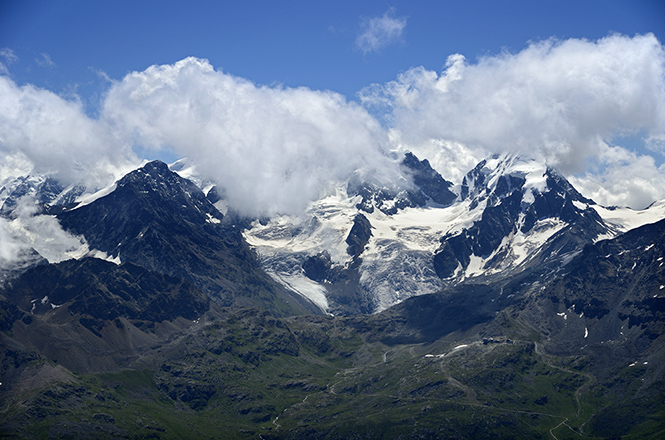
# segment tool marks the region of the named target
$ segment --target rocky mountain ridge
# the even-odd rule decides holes
[[[312,203],[304,215],[255,220],[241,218],[230,211],[226,218],[222,190],[197,178],[198,185],[170,171],[164,163],[153,162],[127,175],[109,188],[90,196],[82,186],[63,188],[50,178],[21,178],[9,183],[0,191],[5,196],[0,210],[9,218],[22,197],[29,196],[39,212],[57,213],[59,222],[74,235],[85,236],[90,255],[135,262],[170,275],[197,277],[198,286],[208,291],[231,288],[227,276],[216,280],[193,274],[192,265],[202,264],[210,268],[225,264],[223,254],[237,252],[237,257],[247,261],[257,251],[263,269],[288,292],[316,305],[324,312],[349,314],[377,312],[410,297],[476,279],[497,279],[549,261],[565,262],[586,244],[602,237],[610,237],[665,214],[665,204],[652,207],[653,214],[605,208],[582,196],[556,171],[527,158],[511,155],[494,156],[482,161],[464,177],[456,195],[451,184],[433,169],[429,163],[407,152],[400,164],[405,181],[412,182],[403,189],[390,189],[353,177],[334,194]],[[187,242],[195,240],[198,250],[184,258],[176,247],[183,236]],[[211,246],[207,236],[218,229],[226,238]],[[181,161],[173,167],[190,178],[196,174]],[[233,271],[236,263],[232,260],[225,270]],[[161,199],[152,200],[151,193],[161,194]],[[171,223],[178,225],[179,231],[169,229]],[[105,204],[95,203],[100,199],[109,201]]]
[[[226,435],[230,438],[501,438],[656,437],[663,432],[663,357],[665,222],[661,203],[642,213],[599,207],[579,193],[552,169],[515,156],[491,157],[469,172],[453,201],[450,184],[412,154],[401,164],[413,172],[413,185],[402,192],[362,184],[363,193],[349,192],[348,182],[310,207],[305,215],[252,220],[218,208],[223,190],[203,189],[158,162],[151,162],[93,196],[79,197],[79,205],[58,208],[56,220],[68,231],[84,238],[88,247],[114,262],[84,256],[50,265],[42,259],[9,274],[0,289],[0,431],[25,438],[118,437],[176,438]]]
[[[264,222],[255,222],[243,234],[261,257],[263,266],[275,279],[311,298],[325,310],[335,313],[369,313],[383,310],[410,297],[469,282],[496,281],[534,266],[545,264],[560,265],[572,258],[586,244],[627,230],[618,215],[612,216],[613,211],[599,206],[576,191],[569,182],[554,170],[532,160],[513,155],[501,155],[484,160],[466,175],[455,198],[447,196],[445,204],[410,196],[376,188],[371,192],[366,184],[361,192],[341,188],[334,194],[312,203],[305,215],[277,217]],[[418,164],[441,191],[450,191],[450,185],[427,164],[409,153],[402,163]],[[646,218],[655,221],[665,216],[664,207],[658,204]],[[626,209],[616,209],[628,218],[635,218],[642,214]],[[354,243],[351,254],[347,247],[350,241]],[[357,239],[361,224],[363,240]],[[423,179],[413,179],[423,185]]]

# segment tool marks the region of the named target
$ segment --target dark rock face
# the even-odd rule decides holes
[[[48,260],[44,258],[36,251],[32,248],[19,251],[17,261],[13,263],[0,268],[0,290],[4,287],[5,283],[21,274],[30,268],[35,266],[48,264]]]
[[[348,195],[359,195],[363,199],[356,205],[357,209],[370,213],[374,212],[375,208],[387,215],[394,215],[400,210],[410,207],[424,206],[427,202],[427,198],[421,191],[405,190],[400,190],[381,187],[376,184],[369,182],[362,182],[351,180],[347,188]]]
[[[98,249],[125,262],[131,262],[153,271],[189,280],[214,298],[222,305],[258,305],[267,303],[284,313],[301,313],[307,310],[315,311],[316,307],[279,286],[261,270],[256,257],[242,237],[241,228],[221,214],[194,183],[170,171],[165,163],[154,161],[122,178],[113,192],[87,205],[58,215],[62,228],[85,237],[91,248]]]
[[[48,359],[74,372],[98,372],[125,368],[148,350],[178,335],[204,314],[212,313],[210,298],[190,282],[154,272],[130,263],[120,265],[93,258],[84,258],[60,263],[33,267],[20,276],[9,281],[0,293],[0,302],[7,311],[0,314],[1,333],[0,358],[7,355],[7,349],[26,354],[35,353],[42,362]],[[18,380],[30,363],[9,365],[2,364],[3,373]]]
[[[475,166],[472,170],[467,173],[463,179],[460,192],[460,198],[463,200],[467,199],[475,188],[480,188],[484,187],[488,176],[483,171],[487,163],[487,160],[483,160]]]
[[[444,294],[429,294],[412,297],[372,317],[373,322],[384,322],[385,328],[390,330],[384,332],[381,337],[384,342],[391,344],[431,342],[450,332],[467,329],[479,324],[491,321],[502,307],[506,306],[505,301],[494,301],[496,297],[495,287],[484,285],[466,285],[449,289]],[[356,318],[352,318],[352,325],[361,325]]]
[[[629,231],[613,240],[605,240],[585,246],[582,252],[569,263],[563,272],[542,288],[542,293],[519,302],[512,312],[525,320],[547,338],[543,343],[550,352],[562,355],[583,353],[592,357],[594,369],[607,373],[617,365],[628,364],[648,354],[662,358],[665,354],[657,342],[665,332],[665,299],[662,287],[665,283],[665,220]]]
[[[662,263],[665,252],[665,219],[657,223],[644,226],[628,232],[613,240],[605,240],[586,246],[581,254],[570,264],[573,268],[567,276],[553,285],[553,290],[559,294],[567,308],[572,308],[591,319],[601,319],[613,311],[622,319],[628,319],[628,327],[639,326],[646,324],[660,323],[660,328],[665,331],[665,297],[661,296],[665,279],[665,267]]]
[[[567,180],[551,169],[545,171],[546,188],[542,192],[524,188],[525,176],[518,174],[498,175],[493,188],[487,187],[490,176],[485,169],[485,160],[465,176],[461,191],[461,199],[471,199],[471,209],[475,209],[481,202],[486,202],[487,206],[483,212],[481,219],[468,228],[460,232],[442,237],[441,244],[434,257],[434,265],[439,277],[450,278],[458,267],[467,268],[471,255],[486,258],[499,249],[504,239],[514,233],[528,234],[539,220],[548,219],[558,220],[567,223],[565,227],[551,238],[540,251],[541,260],[555,254],[560,254],[573,251],[609,229],[596,212],[590,207],[582,208],[578,206],[594,203],[580,195]],[[505,255],[498,253],[489,264],[500,264]]]
[[[413,181],[420,190],[435,203],[446,206],[451,204],[457,197],[450,189],[452,183],[447,181],[437,172],[431,167],[427,159],[419,161],[417,157],[410,152],[407,152],[402,162],[402,166],[412,178]]]
[[[109,262],[93,258],[85,258],[81,260],[70,260],[57,264],[34,267],[12,282],[5,294],[24,310],[34,313],[44,313],[64,306],[71,313],[98,320],[110,321],[120,317],[158,322],[184,317],[191,320],[196,318],[209,309],[209,298],[192,284],[184,280],[152,272],[130,263],[119,266]]]
[[[206,196],[207,199],[213,204],[223,199],[223,194],[220,194],[220,190],[216,187],[218,186],[213,186],[209,191]]]
[[[370,221],[362,214],[360,213],[355,216],[353,225],[346,239],[346,243],[348,244],[347,253],[355,258],[360,256],[372,235]]]
[[[487,257],[496,250],[506,236],[515,228],[521,200],[521,193],[515,191],[511,196],[504,198],[502,202],[496,206],[490,207],[485,210],[480,221],[457,235],[443,237],[441,246],[434,257],[434,265],[439,277],[444,278],[452,276],[459,263],[464,268],[468,266],[471,255]]]
[[[24,319],[27,315],[23,312],[12,302],[0,297],[0,331],[10,331],[14,323],[19,320]]]
[[[360,279],[359,267],[362,263],[362,254],[372,235],[372,226],[365,215],[358,213],[354,219],[353,225],[346,239],[347,253],[353,258],[350,264],[344,266],[333,264],[329,254],[325,251],[316,255],[309,256],[302,264],[303,271],[307,277],[316,282],[325,282],[331,312],[340,315],[351,315],[359,313],[370,313],[375,310],[375,300],[361,290],[359,285]]]
[[[329,253],[325,252],[309,257],[304,261],[302,266],[306,276],[314,281],[321,282],[329,278],[329,277],[332,264]]]
[[[437,204],[446,206],[451,204],[458,197],[449,189],[453,184],[447,181],[437,172],[432,168],[427,160],[421,161],[409,151],[401,163],[401,168],[405,176],[412,180],[413,187],[404,189],[382,187],[375,183],[353,179],[348,184],[347,191],[349,195],[358,195],[362,197],[362,201],[356,205],[358,209],[371,214],[375,208],[387,215],[392,215],[405,208],[425,206],[429,200]]]

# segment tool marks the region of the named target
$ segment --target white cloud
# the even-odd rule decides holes
[[[404,17],[394,17],[394,9],[392,8],[381,16],[363,20],[361,24],[361,31],[356,40],[356,47],[365,54],[378,51],[385,47],[400,41],[405,28],[407,19]]]
[[[606,143],[617,136],[644,132],[651,141],[665,138],[665,51],[655,37],[650,35],[630,37],[614,35],[595,41],[572,39],[563,41],[549,40],[532,44],[517,54],[506,53],[481,59],[475,64],[469,64],[462,55],[451,55],[442,74],[420,68],[411,69],[386,85],[367,88],[360,94],[364,104],[387,113],[387,118],[405,146],[418,146],[436,139],[444,139],[493,152],[520,151],[545,160],[569,176],[584,171],[589,160],[608,154]],[[652,183],[647,193],[665,197],[665,192]],[[647,196],[636,189],[635,203]],[[637,172],[641,167],[631,167],[625,171]]]
[[[601,154],[599,154],[592,168],[597,168],[581,175],[568,177],[572,184],[584,195],[605,206],[627,206],[637,209],[643,209],[654,201],[665,198],[665,165],[657,167],[653,157],[646,155],[639,155],[619,146],[603,145]]]
[[[171,65],[153,66],[142,72],[133,72],[112,86],[104,102],[102,115],[115,129],[147,148],[171,148],[178,154],[189,157],[203,174],[225,188],[230,205],[246,214],[294,213],[303,209],[307,203],[327,190],[330,183],[347,177],[356,169],[390,171],[395,169],[394,164],[380,151],[387,142],[384,130],[361,106],[348,102],[340,95],[333,92],[260,86],[214,69],[205,59],[188,58]]]
[[[460,55],[451,56],[442,74],[420,68],[409,70],[390,83],[365,89],[360,97],[367,107],[374,105],[387,116],[388,127],[382,127],[365,108],[333,92],[294,88],[260,86],[214,69],[206,60],[191,58],[129,74],[120,81],[110,83],[97,119],[86,115],[79,100],[64,99],[52,92],[29,85],[17,86],[7,75],[0,75],[0,177],[29,165],[68,182],[84,180],[93,187],[106,185],[139,162],[131,148],[165,150],[190,158],[200,172],[226,189],[229,206],[250,215],[299,212],[309,202],[358,169],[381,174],[384,181],[396,180],[396,163],[384,153],[384,148],[408,149],[430,160],[446,179],[459,183],[463,174],[489,153],[517,150],[541,158],[571,177],[582,192],[602,203],[639,207],[657,198],[665,198],[665,171],[649,156],[640,155],[612,145],[612,140],[627,135],[644,134],[656,155],[665,136],[665,57],[663,48],[653,35],[630,37],[615,35],[596,41],[576,40],[535,42],[519,53],[486,57],[472,65]],[[0,52],[0,56],[11,59],[13,51]]]
[[[55,263],[78,256],[79,257],[87,253],[88,247],[83,238],[74,236],[63,230],[55,217],[46,215],[36,215],[36,206],[33,199],[25,197],[20,200],[11,220],[0,217],[0,269],[8,268],[15,264],[20,263],[25,258],[29,258],[28,250],[33,249],[50,262]]]
[[[12,50],[8,48],[2,48],[0,51],[0,75],[5,75],[9,73],[8,66],[18,61],[18,58]]]
[[[11,223],[10,221],[0,217],[0,269],[9,267],[19,259],[19,254],[26,246],[18,238],[13,235],[10,227]]]
[[[35,58],[35,61],[39,67],[52,68],[56,66],[56,64],[55,63],[47,53],[41,53],[39,58]]]
[[[5,159],[20,156],[30,161],[39,171],[52,174],[66,184],[78,181],[83,181],[93,187],[107,184],[137,162],[131,150],[131,145],[122,143],[119,137],[102,121],[91,119],[84,113],[81,102],[77,100],[66,100],[52,92],[29,85],[17,86],[8,76],[0,76],[0,153]]]
[[[481,148],[472,148],[459,142],[436,138],[431,138],[417,144],[403,142],[401,136],[401,132],[397,130],[390,130],[389,134],[391,143],[395,148],[396,152],[402,154],[407,151],[411,152],[421,159],[427,158],[431,166],[436,170],[447,180],[457,185],[461,184],[464,176],[482,160],[488,157],[491,153]]]

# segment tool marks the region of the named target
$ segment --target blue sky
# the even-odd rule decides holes
[[[390,178],[384,151],[410,150],[429,159],[446,178],[458,184],[463,174],[487,154],[513,151],[535,155],[561,170],[586,195],[602,203],[642,207],[665,196],[665,49],[665,3],[659,0],[604,1],[254,1],[0,1],[0,153],[8,164],[21,160],[68,180],[85,167],[101,186],[103,173],[93,163],[118,172],[139,156],[143,158],[189,156],[204,174],[226,187],[239,202],[249,201],[269,213],[296,210],[319,193],[329,180],[342,179],[355,167],[377,169]],[[280,199],[284,187],[306,194],[298,203]],[[235,185],[238,180],[252,180],[257,185]],[[70,164],[73,151],[78,162]]]
[[[630,35],[652,32],[662,41],[665,36],[665,3],[657,0],[603,1],[480,1],[476,0],[430,1],[195,1],[191,2],[160,0],[124,1],[67,1],[1,0],[0,5],[0,46],[12,49],[18,60],[11,68],[11,74],[18,83],[29,82],[59,93],[77,92],[85,98],[94,97],[100,71],[117,81],[130,71],[141,71],[153,64],[172,63],[189,56],[205,58],[216,68],[261,84],[279,83],[291,87],[305,86],[315,89],[330,89],[353,99],[358,91],[373,83],[385,83],[411,67],[420,66],[439,71],[449,54],[460,53],[472,60],[483,55],[524,49],[527,42],[551,37],[597,39],[614,32]],[[364,52],[355,45],[366,21],[385,14],[407,20],[400,37],[376,51]]]

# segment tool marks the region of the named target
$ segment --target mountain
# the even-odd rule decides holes
[[[13,194],[3,204],[7,217],[21,194],[29,194],[42,212],[58,213],[58,221],[72,234],[85,237],[88,253],[113,260],[133,262],[162,273],[188,279],[225,305],[271,301],[275,294],[287,302],[335,314],[371,313],[383,310],[410,297],[485,278],[493,282],[543,264],[556,268],[574,256],[587,243],[616,234],[665,216],[665,204],[657,204],[645,211],[602,207],[581,195],[556,171],[528,158],[506,154],[482,160],[456,188],[433,169],[428,161],[407,152],[400,163],[404,181],[399,186],[385,187],[356,175],[340,185],[336,192],[312,203],[304,215],[255,220],[238,217],[224,205],[223,190],[196,176],[195,169],[182,160],[173,165],[175,173],[162,163],[151,163],[95,194],[89,194],[81,187],[63,188],[45,176],[17,179],[1,189],[2,194]],[[251,288],[262,300],[240,293],[243,285],[255,285],[259,279],[260,289]],[[64,206],[55,203],[68,200]]]
[[[22,198],[28,198],[32,200],[36,208],[44,212],[52,213],[57,212],[66,207],[70,207],[76,205],[76,199],[82,195],[86,190],[84,186],[80,185],[71,185],[67,187],[63,187],[58,181],[53,178],[48,176],[32,175],[19,177],[8,182],[0,188],[0,215],[7,217],[12,216]]]
[[[665,220],[628,231],[612,240],[603,240],[586,246],[569,264],[569,268],[565,276],[560,276],[546,286],[541,295],[533,295],[528,305],[520,305],[516,311],[529,320],[540,333],[548,336],[542,341],[549,352],[565,355],[582,351],[602,360],[595,363],[594,368],[602,368],[604,362],[613,365],[648,357],[659,365],[661,375],[665,373],[662,369],[665,351],[661,343],[665,332]],[[603,344],[612,344],[610,351]]]
[[[610,232],[610,228],[592,207],[595,203],[579,194],[568,181],[551,168],[545,167],[532,160],[523,160],[517,156],[496,156],[488,160],[484,160],[466,175],[462,183],[460,198],[462,203],[467,203],[470,212],[481,210],[481,214],[469,226],[448,232],[440,240],[441,244],[435,253],[434,262],[437,274],[442,278],[500,275],[504,276],[521,265],[541,264],[553,258],[574,252],[597,237]]]
[[[64,229],[74,234],[84,236],[90,247],[104,252],[111,258],[140,265],[150,270],[191,281],[221,305],[259,305],[287,313],[304,313],[314,310],[308,301],[276,284],[262,272],[253,253],[246,244],[236,224],[228,222],[194,183],[171,171],[164,162],[154,161],[116,181],[113,191],[85,205],[60,213],[57,218]]]
[[[35,266],[9,282],[2,293],[4,301],[13,312],[4,316],[1,325],[6,330],[12,329],[11,347],[20,352],[38,352],[70,370],[78,372],[101,371],[124,367],[131,361],[140,357],[141,351],[159,342],[164,343],[171,336],[210,310],[210,298],[188,281],[149,271],[130,263],[119,265],[94,258],[84,258],[80,260],[70,260],[56,264]]]
[[[153,334],[153,347],[143,346],[138,357],[127,357],[125,367],[99,373],[75,374],[42,354],[17,346],[22,328],[51,319],[53,323],[81,320],[79,308],[73,317],[67,310],[86,295],[77,295],[76,280],[90,280],[90,273],[100,273],[96,287],[116,281],[111,272],[129,270],[127,287],[149,275],[132,265],[120,265],[91,259],[59,265],[51,270],[74,275],[56,283],[23,278],[12,291],[16,294],[44,283],[64,290],[60,307],[50,307],[51,296],[25,325],[21,316],[13,323],[13,334],[3,332],[3,380],[10,380],[11,393],[0,387],[2,432],[23,437],[139,437],[170,438],[222,436],[230,438],[390,438],[658,438],[664,429],[663,347],[665,226],[665,220],[633,230],[613,239],[588,244],[557,273],[545,278],[536,270],[515,274],[501,283],[460,283],[440,292],[412,297],[380,313],[347,317],[317,316],[276,317],[262,309],[229,309],[223,314],[206,314],[191,324],[180,321],[180,332],[170,332],[168,341],[158,340],[169,320],[139,334]],[[80,324],[73,333],[108,343],[121,331],[113,323],[94,333]],[[197,294],[183,282],[151,276],[159,286],[153,294],[168,288]],[[126,330],[135,322],[121,314],[118,319]],[[92,271],[81,277],[81,269],[93,263]],[[148,284],[141,299],[151,297]]]
[[[360,184],[355,177],[332,194],[311,204],[304,216],[277,216],[268,221],[254,222],[244,233],[246,239],[256,249],[267,272],[280,282],[296,290],[333,314],[371,313],[383,310],[413,296],[430,293],[462,283],[495,282],[534,267],[550,265],[552,270],[568,261],[588,243],[601,238],[611,237],[630,228],[665,217],[665,210],[660,204],[645,212],[604,208],[583,196],[555,170],[528,158],[506,154],[485,159],[467,174],[458,189],[459,194],[453,198],[450,185],[425,162],[408,153],[401,164],[412,172],[415,189],[396,191],[371,184]],[[439,203],[428,197],[422,187],[436,197]]]
[[[450,205],[457,197],[450,189],[453,185],[432,168],[427,159],[419,160],[413,153],[407,152],[399,165],[404,177],[404,181],[409,183],[406,188],[391,188],[383,186],[369,180],[362,180],[356,175],[349,180],[346,190],[350,197],[358,196],[363,199],[355,206],[360,210],[371,214],[377,209],[387,215],[392,215],[405,208],[422,207],[430,203],[442,206]]]
[[[436,172],[428,162],[407,153],[400,164],[404,180],[387,187],[357,174],[311,205],[303,215],[246,219],[224,206],[224,191],[196,177],[194,169],[181,162],[172,168],[155,160],[92,195],[84,190],[65,205],[56,204],[69,189],[54,185],[25,184],[26,193],[38,209],[32,218],[8,205],[0,227],[44,219],[53,233],[56,221],[82,245],[82,251],[48,259],[26,244],[18,265],[1,267],[0,306],[0,433],[11,438],[325,438],[659,438],[665,430],[664,346],[665,292],[665,202],[642,211],[600,206],[578,193],[557,171],[515,154],[490,157],[471,170],[457,188]],[[19,207],[18,179],[0,189],[0,194],[15,193]],[[33,176],[23,182],[46,182]]]

